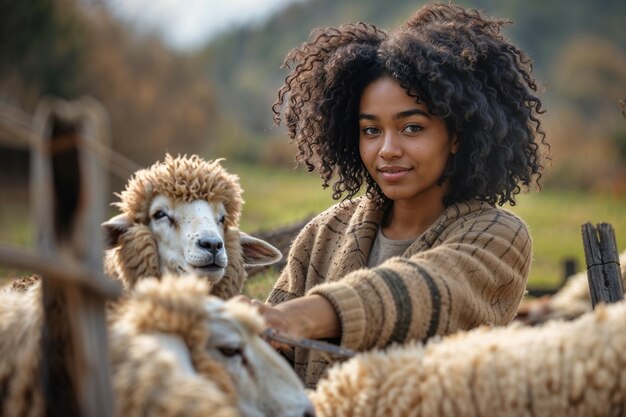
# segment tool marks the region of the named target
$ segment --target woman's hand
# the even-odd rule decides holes
[[[234,301],[246,303],[254,307],[257,311],[264,319],[267,327],[275,329],[282,333],[284,333],[294,337],[305,337],[299,333],[298,326],[293,323],[297,321],[297,317],[290,317],[284,312],[278,308],[243,295],[234,297]]]
[[[273,306],[261,302],[242,295],[234,297],[235,301],[246,303],[254,307],[264,318],[268,327],[273,328],[291,337],[315,339],[335,338],[340,336],[340,325],[338,316],[333,306],[327,299],[320,295],[311,295],[298,298]]]
[[[294,318],[289,316],[284,312],[277,308],[270,305],[243,295],[240,295],[233,298],[233,301],[245,303],[254,307],[259,314],[264,318],[266,326],[294,338],[305,337],[300,334],[297,326],[293,324]],[[286,350],[290,349],[291,346],[280,343],[270,339],[268,341],[275,349]]]

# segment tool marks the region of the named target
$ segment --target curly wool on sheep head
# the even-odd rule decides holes
[[[134,223],[148,224],[150,220],[150,207],[154,198],[159,195],[164,196],[173,201],[188,203],[195,201],[222,202],[226,212],[225,227],[238,227],[243,202],[242,191],[237,175],[229,174],[221,165],[222,158],[212,161],[206,161],[196,155],[172,157],[170,154],[166,154],[164,161],[156,163],[150,167],[136,172],[129,181],[124,191],[115,195],[121,199],[115,205],[125,214],[132,218]]]
[[[313,415],[313,407],[301,382],[289,364],[260,336],[264,326],[262,318],[253,307],[233,300],[227,301],[211,295],[211,283],[194,275],[175,276],[165,275],[159,279],[147,277],[107,307],[107,343],[116,415],[122,417],[157,416],[166,417],[305,417]],[[29,285],[16,289],[9,285],[0,288],[0,415],[4,417],[41,416],[50,415],[50,409],[58,411],[57,415],[71,415],[72,408],[59,399],[68,398],[76,383],[84,379],[75,370],[75,355],[61,354],[73,343],[69,332],[62,331],[53,350],[43,351],[41,347],[45,314],[60,317],[71,316],[68,303],[55,299],[44,308],[42,280],[35,280]],[[49,381],[64,381],[59,384],[42,384],[42,369],[55,369]],[[69,326],[69,322],[63,320],[57,324]],[[45,398],[52,398],[53,404],[47,403]],[[45,393],[54,392],[54,399]]]
[[[143,343],[152,338],[161,351],[175,358],[176,369],[188,378],[209,381],[218,386],[224,395],[233,395],[243,416],[248,417],[284,417],[313,415],[313,408],[302,383],[289,365],[260,335],[265,326],[263,320],[251,306],[233,300],[227,301],[207,294],[211,284],[194,276],[178,276],[164,275],[160,281],[148,278],[138,283],[113,313],[111,332],[114,347],[125,347],[132,343],[136,344],[140,336]],[[124,366],[114,366],[116,380],[130,392],[137,379],[125,376]],[[114,361],[128,361],[127,349],[120,348],[113,356]],[[132,404],[136,400],[129,396],[122,399]]]
[[[231,285],[223,293],[225,299],[240,292],[245,274],[244,265],[268,265],[280,259],[281,255],[277,249],[267,243],[239,231],[239,221],[243,203],[242,190],[237,176],[229,173],[220,165],[221,160],[206,161],[196,155],[173,157],[167,154],[164,160],[134,174],[123,192],[116,194],[121,200],[113,204],[123,213],[102,224],[109,252],[105,264],[108,273],[119,278],[128,286],[132,287],[139,278],[147,276],[160,276],[166,273],[179,274],[192,273],[206,278],[213,283],[218,283],[226,276],[230,276],[223,285]]]

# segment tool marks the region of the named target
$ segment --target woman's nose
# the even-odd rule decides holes
[[[384,159],[392,159],[400,157],[402,154],[402,149],[399,136],[396,132],[388,132],[390,133],[385,133],[381,147],[379,151],[379,155]]]

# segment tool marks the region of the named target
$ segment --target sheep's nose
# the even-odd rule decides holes
[[[197,245],[202,248],[208,251],[214,255],[220,250],[222,249],[223,245],[221,238],[217,237],[202,237],[197,240]]]
[[[305,409],[303,417],[315,417],[316,415],[315,410],[312,404]]]

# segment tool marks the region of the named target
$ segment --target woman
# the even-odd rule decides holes
[[[298,146],[298,160],[320,174],[326,187],[335,175],[333,198],[343,200],[314,218],[293,242],[287,264],[265,304],[253,301],[270,326],[298,337],[333,340],[345,347],[361,351],[390,344],[425,339],[484,324],[503,325],[512,320],[525,289],[531,261],[531,240],[525,222],[499,206],[515,203],[515,195],[541,177],[540,145],[547,145],[537,116],[542,112],[527,56],[498,33],[505,21],[489,19],[474,11],[450,5],[426,4],[403,25],[388,34],[371,25],[353,24],[315,31],[308,42],[288,55],[286,64],[293,69],[281,89],[274,110],[279,123],[282,106],[290,137]],[[329,364],[318,352],[296,348],[290,360],[308,388],[313,388]],[[364,196],[356,196],[364,187]]]

